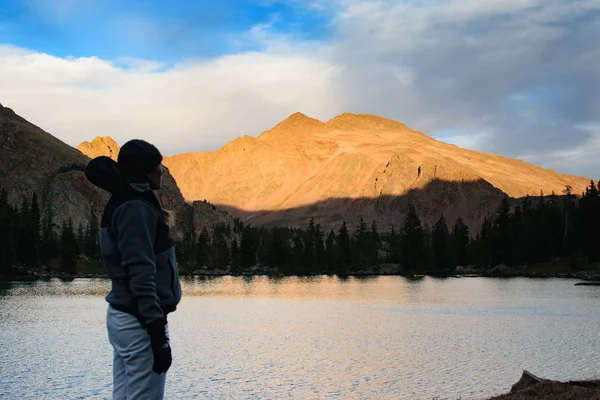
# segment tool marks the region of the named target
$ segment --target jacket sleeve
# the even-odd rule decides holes
[[[159,304],[155,281],[156,271],[156,266],[153,246],[155,237],[158,218],[150,206],[139,200],[133,200],[125,203],[116,210],[113,219],[113,228],[117,237],[118,247],[121,254],[121,265],[128,274],[130,280],[129,285],[133,300],[137,306],[141,321],[144,327],[157,320],[164,319],[164,314]]]

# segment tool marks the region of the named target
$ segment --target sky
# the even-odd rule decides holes
[[[325,121],[343,112],[370,113],[400,121],[435,138],[467,148],[517,158],[565,173],[600,179],[600,73],[600,0],[230,0],[162,1],[144,0],[0,0],[0,103],[74,147],[97,136],[111,136],[119,143],[138,137],[153,142],[167,155],[190,151],[214,150],[241,135],[256,136],[297,111]]]

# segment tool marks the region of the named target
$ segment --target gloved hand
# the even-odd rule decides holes
[[[168,337],[166,331],[166,320],[162,319],[148,324],[147,328],[151,341],[151,346],[154,356],[153,371],[158,374],[167,372],[171,365],[172,361],[172,355]]]

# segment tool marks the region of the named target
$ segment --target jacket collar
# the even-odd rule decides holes
[[[131,188],[138,192],[146,192],[151,190],[150,187],[149,183],[130,183]]]

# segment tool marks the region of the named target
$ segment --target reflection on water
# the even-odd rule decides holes
[[[407,280],[399,277],[348,278],[322,277],[306,278],[228,277],[206,278],[184,278],[183,283],[184,298],[178,310],[169,317],[175,360],[168,377],[167,398],[331,398],[416,399],[437,397],[448,398],[480,398],[508,391],[524,369],[552,379],[596,378],[600,372],[600,354],[596,351],[600,342],[600,287],[575,287],[571,280],[493,279],[476,278]],[[105,298],[111,283],[104,280],[79,279],[69,282],[54,280],[0,285],[0,398],[109,398],[111,386],[111,350],[105,335]]]

